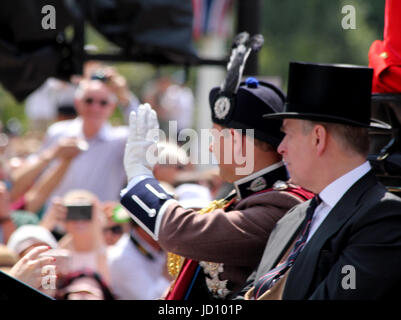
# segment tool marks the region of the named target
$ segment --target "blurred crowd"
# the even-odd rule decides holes
[[[51,78],[26,99],[26,111],[29,121],[29,130],[23,134],[4,126],[0,135],[0,270],[57,299],[63,300],[70,299],[156,299],[162,296],[171,284],[172,278],[167,272],[166,261],[167,253],[141,228],[132,220],[129,213],[119,204],[120,192],[127,182],[123,166],[123,156],[128,130],[127,124],[129,113],[143,102],[150,102],[158,111],[160,124],[164,129],[169,120],[176,120],[179,129],[192,126],[193,116],[193,97],[190,89],[177,83],[173,78],[164,77],[149,83],[140,99],[130,90],[126,79],[113,68],[96,62],[90,62],[85,65],[84,74],[70,83]],[[228,189],[215,170],[198,172],[189,163],[187,154],[174,143],[168,142],[161,145],[159,156],[168,161],[154,165],[154,175],[185,205],[202,208]],[[54,266],[54,287],[43,286],[43,265]],[[118,108],[125,124],[117,126],[110,123],[110,118]]]

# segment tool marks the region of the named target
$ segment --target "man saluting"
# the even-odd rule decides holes
[[[166,250],[187,258],[183,263],[178,265],[181,269],[175,283],[167,299],[187,299],[228,298],[239,290],[249,275],[257,265],[262,255],[264,246],[276,222],[288,209],[310,197],[311,193],[286,183],[288,178],[286,170],[276,149],[282,138],[279,122],[267,126],[261,115],[267,113],[283,112],[284,94],[272,84],[249,78],[237,86],[232,93],[217,87],[210,91],[210,103],[214,132],[226,131],[220,137],[220,146],[215,139],[210,149],[219,161],[220,174],[226,181],[234,183],[235,192],[222,201],[200,211],[185,209],[159,186],[159,182],[152,176],[152,168],[145,158],[146,148],[156,143],[145,139],[147,131],[158,127],[156,114],[149,105],[140,106],[137,113],[132,113],[130,121],[130,135],[127,143],[125,157],[125,166],[129,181],[128,187],[122,192],[121,203],[130,211],[134,219],[148,231],[160,244]],[[242,149],[251,143],[255,152],[246,152],[246,163],[236,163],[235,153]],[[230,150],[232,163],[224,163],[224,157],[219,153],[223,150]],[[239,173],[245,166],[253,168],[245,177]],[[254,134],[254,139],[246,134],[246,129],[251,129]]]

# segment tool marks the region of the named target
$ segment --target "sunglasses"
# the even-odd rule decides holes
[[[94,104],[96,102],[102,107],[106,107],[109,103],[109,101],[105,99],[102,99],[98,100],[91,97],[87,97],[89,98],[85,98],[84,101],[85,104],[90,105]]]
[[[123,233],[123,229],[121,225],[116,225],[109,227],[105,227],[103,230],[103,232],[107,232],[109,231],[113,233],[114,234],[121,234]]]

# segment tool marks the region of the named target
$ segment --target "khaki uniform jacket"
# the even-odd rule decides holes
[[[194,260],[220,263],[224,263],[224,270],[219,276],[220,280],[229,280],[228,289],[235,292],[240,289],[250,274],[258,265],[262,256],[267,240],[277,221],[290,209],[304,200],[286,191],[273,190],[265,192],[253,194],[237,202],[231,210],[226,212],[221,208],[205,214],[200,214],[193,210],[187,210],[176,204],[172,204],[166,211],[162,218],[159,235],[159,243],[166,250]]]

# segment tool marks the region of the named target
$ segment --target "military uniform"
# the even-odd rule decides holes
[[[167,299],[228,298],[240,289],[249,275],[258,265],[268,238],[277,221],[292,207],[314,195],[300,188],[286,184],[288,178],[285,166],[280,161],[233,183],[236,191],[213,209],[213,206],[200,212],[182,208],[178,202],[164,190],[157,180],[153,178],[143,179],[133,187],[129,187],[124,192],[121,202],[131,213],[133,218],[153,236],[165,250],[186,258],[186,260],[175,257],[177,261],[170,261],[170,269],[178,277]],[[211,90],[210,99],[213,122],[228,127],[241,129],[254,128],[254,136],[276,148],[281,139],[280,123],[266,127],[261,115],[266,112],[277,112],[281,110],[284,100],[277,88],[270,84],[260,82],[252,78],[242,83],[237,93],[229,98],[217,88]],[[253,107],[253,114],[244,105]]]
[[[130,158],[138,158],[138,162],[147,160],[141,158],[138,149],[147,143],[153,143],[139,138],[135,134],[145,135],[145,129],[136,130],[151,120],[152,124],[150,128],[157,127],[148,105],[137,112],[142,118],[137,120],[135,113],[133,117],[134,124],[129,126],[133,137],[127,142],[126,155],[126,169],[130,182],[127,188],[123,190],[121,202],[131,214],[134,220],[152,235],[166,251],[170,251],[169,271],[178,276],[166,299],[188,299],[227,298],[241,288],[248,276],[258,265],[268,238],[277,221],[291,208],[313,195],[304,190],[285,184],[288,178],[286,169],[282,162],[274,163],[266,159],[265,163],[267,167],[235,181],[235,192],[223,201],[214,202],[210,207],[199,211],[183,209],[180,205],[143,166],[138,165]],[[285,97],[281,90],[269,83],[250,78],[240,83],[244,62],[250,51],[259,41],[260,37],[248,39],[247,35],[241,34],[231,57],[226,78],[221,86],[210,91],[209,99],[213,123],[222,127],[245,130],[245,134],[253,134],[254,138],[274,148],[266,154],[276,157],[275,151],[283,136],[280,130],[281,121],[267,125],[261,116],[266,113],[275,113],[283,111]]]
[[[313,195],[302,189],[283,182],[286,178],[286,171],[282,163],[278,163],[255,174],[241,183],[234,183],[236,191],[227,198],[228,206],[203,214],[193,210],[185,210],[177,204],[169,207],[163,216],[159,233],[159,243],[165,249],[190,259],[198,261],[203,272],[194,266],[188,267],[192,262],[188,260],[184,262],[183,270],[190,267],[189,275],[183,275],[185,283],[195,281],[191,291],[190,283],[183,284],[184,288],[176,288],[177,293],[167,296],[168,300],[181,298],[192,299],[219,298],[228,298],[240,289],[249,275],[257,266],[263,253],[266,242],[277,221],[291,208],[309,198]],[[210,293],[208,296],[205,286]],[[175,286],[180,285],[178,280]]]

